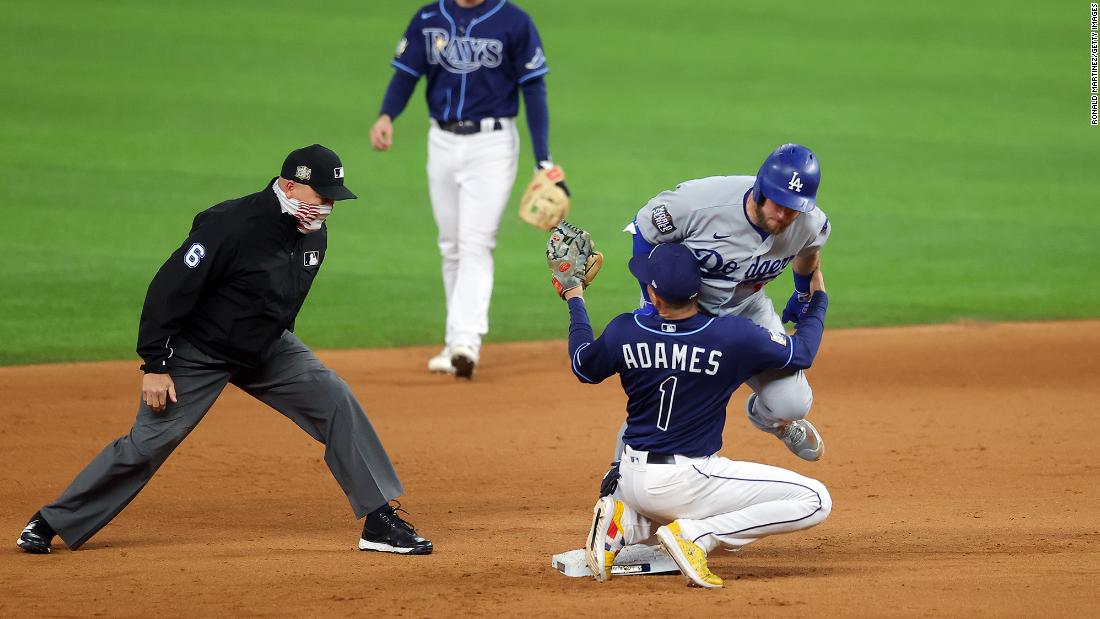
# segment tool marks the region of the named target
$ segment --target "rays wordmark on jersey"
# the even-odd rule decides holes
[[[440,65],[449,72],[457,74],[465,74],[473,72],[482,67],[493,68],[499,66],[502,60],[503,42],[497,39],[472,38],[463,36],[452,38],[447,30],[434,28],[426,28],[422,30],[425,40],[428,63]]]

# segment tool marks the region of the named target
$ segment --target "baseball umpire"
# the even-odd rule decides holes
[[[587,565],[598,581],[608,580],[615,556],[627,545],[642,542],[655,533],[662,547],[676,562],[689,584],[710,588],[722,587],[722,579],[709,570],[706,556],[717,547],[736,549],[770,535],[804,530],[825,521],[833,502],[823,483],[781,468],[719,457],[728,400],[739,385],[764,369],[809,368],[820,344],[828,301],[820,271],[811,278],[809,305],[794,336],[761,327],[744,316],[710,316],[699,311],[701,273],[694,251],[684,244],[663,244],[630,260],[630,271],[645,284],[656,312],[652,315],[622,314],[612,320],[599,338],[594,338],[582,294],[590,245],[586,233],[563,224],[548,241],[548,260],[558,292],[570,305],[569,350],[573,373],[582,383],[598,383],[618,373],[627,398],[621,482],[613,495],[601,497],[595,507],[585,551]]]
[[[56,534],[75,551],[125,508],[213,405],[227,384],[232,384],[283,414],[325,446],[325,460],[359,518],[366,517],[359,549],[407,554],[430,554],[433,544],[417,534],[390,503],[404,491],[385,450],[350,388],[292,333],[295,319],[326,256],[328,218],[336,201],[357,198],[344,184],[344,167],[335,152],[316,144],[290,152],[279,174],[258,192],[219,204],[196,215],[189,236],[161,267],[149,286],[140,321],[137,350],[143,361],[142,399],[131,431],[113,442],[83,469],[61,496],[35,513],[17,541],[27,553],[48,554]]]
[[[529,190],[540,185],[556,186],[559,198],[541,203],[556,206],[547,225],[540,214],[526,221],[547,230],[563,218],[569,203],[562,170],[551,162],[549,147],[549,117],[544,77],[549,70],[539,34],[528,14],[507,0],[438,0],[417,10],[398,45],[392,64],[395,70],[381,104],[380,115],[370,131],[372,146],[383,152],[393,145],[393,122],[404,109],[421,76],[427,76],[426,98],[431,119],[427,167],[430,199],[437,228],[447,315],[443,350],[427,362],[429,371],[471,378],[479,362],[481,339],[488,331],[488,316],[494,281],[493,255],[499,224],[516,177],[519,145],[516,123],[519,90],[523,91],[527,122],[536,161],[536,173]],[[529,208],[521,210],[521,216],[532,214]]]

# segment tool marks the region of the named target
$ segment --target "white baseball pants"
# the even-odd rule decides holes
[[[437,242],[442,259],[442,271],[447,313],[445,340],[447,346],[465,345],[479,350],[482,336],[488,332],[488,316],[494,276],[493,253],[500,221],[509,199],[517,171],[519,140],[514,119],[500,119],[503,129],[484,131],[470,135],[458,135],[441,130],[433,123],[428,135],[427,169],[432,210],[438,230]],[[484,128],[492,128],[490,119]]]
[[[626,446],[620,466],[622,477],[615,495],[626,505],[622,519],[626,545],[641,543],[655,533],[657,527],[678,519],[684,534],[709,553],[718,546],[733,550],[767,536],[807,529],[823,522],[831,512],[832,502],[830,494],[822,483],[785,469],[750,462],[734,461],[716,455],[698,458],[675,456],[675,464],[648,464],[646,452],[634,450]]]

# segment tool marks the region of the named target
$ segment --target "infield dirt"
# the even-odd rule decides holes
[[[580,546],[626,401],[615,379],[598,386],[579,385],[569,371],[564,342],[490,345],[483,352],[483,367],[470,384],[424,372],[432,348],[326,352],[319,356],[353,385],[405,482],[408,517],[437,547],[428,557],[391,556],[354,551],[359,527],[322,460],[322,447],[281,416],[231,387],[138,498],[79,552],[57,545],[52,556],[25,556],[13,542],[35,508],[54,498],[103,446],[128,430],[139,398],[137,362],[0,368],[0,532],[10,540],[0,547],[0,616],[293,615],[297,616],[626,615],[642,610],[646,616],[785,615],[999,615],[1100,615],[1100,461],[1097,457],[1097,403],[1100,399],[1100,321],[1013,324],[978,324],[829,331],[810,377],[816,400],[811,417],[824,436],[828,452],[818,464],[799,461],[773,438],[752,429],[743,417],[744,386],[730,403],[723,455],[786,467],[825,482],[834,498],[833,516],[807,533],[767,538],[735,554],[715,553],[710,564],[728,586],[715,592],[687,588],[679,576],[621,577],[606,584],[563,577],[550,567],[550,554]]]

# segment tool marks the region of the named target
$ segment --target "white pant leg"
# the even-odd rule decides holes
[[[643,452],[635,452],[627,447],[621,467],[623,501],[648,520],[663,523],[679,520],[683,533],[709,552],[719,545],[729,548],[739,548],[765,536],[807,529],[825,520],[832,509],[831,497],[822,483],[785,469],[749,462],[732,461],[723,457],[693,458],[676,457],[677,464],[647,464]]]
[[[451,340],[447,344],[479,347],[483,336],[488,332],[488,316],[494,276],[493,253],[500,221],[509,199],[517,170],[519,142],[514,120],[501,120],[504,125],[502,130],[485,132],[461,137],[462,164],[458,174],[459,197],[458,210],[458,261],[457,272],[449,303],[447,327]]]
[[[624,506],[623,514],[620,520],[624,536],[624,542],[626,546],[643,543],[655,535],[655,528],[666,522],[656,522],[637,511],[630,502],[624,499],[622,483],[612,494],[612,498],[622,501]]]
[[[446,307],[449,314],[454,286],[458,271],[459,261],[458,243],[459,235],[458,221],[459,193],[458,175],[459,165],[459,136],[441,130],[432,124],[428,134],[428,146],[427,169],[429,185],[429,193],[433,214],[437,227],[437,242],[442,260],[442,275]],[[448,324],[445,341],[449,346],[452,337]]]
[[[647,465],[645,452],[636,451],[624,444],[620,468],[621,477],[616,492],[617,497],[621,499],[626,507],[622,523],[627,544],[638,543],[653,533],[653,525],[662,526],[676,519],[688,500],[685,493],[688,469],[674,465]]]
[[[787,421],[793,421],[805,418],[809,413],[813,400],[813,393],[804,372],[800,370],[767,370],[748,379],[746,383],[758,396],[754,409],[756,417],[768,427],[757,427],[767,431]],[[780,316],[776,313],[771,300],[761,291],[737,314],[750,319],[757,324],[773,331],[785,332]]]
[[[706,475],[706,482],[701,484],[698,500],[706,506],[705,510],[697,508],[685,519],[680,519],[683,532],[708,552],[718,545],[735,549],[767,536],[804,530],[820,524],[830,515],[832,507],[831,495],[821,482],[782,468],[750,462],[734,461],[714,455],[703,466],[697,467],[701,475]],[[709,511],[721,512],[711,516],[704,516]]]

